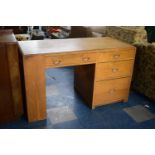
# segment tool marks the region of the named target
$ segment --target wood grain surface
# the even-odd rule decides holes
[[[45,79],[45,70],[48,68],[60,67],[69,66],[75,66],[75,72],[74,79],[75,89],[82,97],[89,107],[93,109],[97,106],[120,101],[127,101],[130,87],[135,56],[135,47],[120,41],[107,37],[103,38],[85,38],[49,40],[31,41],[20,41],[19,44],[23,58],[24,70],[25,85],[26,95],[26,102],[27,108],[28,118],[30,122],[40,120],[46,119],[46,102]]]

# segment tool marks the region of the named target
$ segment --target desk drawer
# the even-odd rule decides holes
[[[135,57],[135,50],[133,49],[134,50],[130,49],[132,50],[123,50],[113,51],[101,52],[99,58],[99,62],[102,62],[115,61],[127,60],[134,59]]]
[[[107,80],[98,82],[97,81],[95,85],[94,100],[94,105],[97,105],[109,103],[122,100],[127,98],[130,84],[131,78],[122,78],[113,80]]]
[[[52,66],[57,67],[62,66],[73,65],[88,64],[92,63],[96,63],[97,57],[97,53],[86,53],[84,54],[70,54],[58,55],[50,56],[46,56],[45,63],[46,67],[54,67]]]
[[[131,76],[132,74],[133,65],[134,61],[133,60],[130,60],[126,61],[121,61],[113,62],[103,63],[99,63],[97,64],[96,73],[96,81],[104,80],[107,79],[111,79],[115,78],[124,77]]]

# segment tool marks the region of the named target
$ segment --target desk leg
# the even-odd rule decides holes
[[[44,62],[42,57],[40,56],[34,56],[30,57],[27,57],[23,58],[24,68],[25,87],[26,93],[26,103],[27,109],[28,121],[31,122],[35,121],[42,120],[46,119],[46,93],[44,69]]]

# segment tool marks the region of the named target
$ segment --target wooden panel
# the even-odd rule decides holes
[[[82,97],[87,104],[91,107],[92,107],[93,94],[94,86],[94,80],[95,68],[95,64],[90,64],[92,65],[86,65],[76,66],[74,70],[74,86],[76,90]]]
[[[5,44],[0,44],[0,122],[4,122],[9,120],[14,117],[13,104],[12,96],[11,91],[11,86],[9,70],[7,55],[6,46]]]
[[[62,66],[75,65],[86,64],[95,63],[97,59],[97,55],[98,57],[97,53],[90,53],[90,52],[88,53],[86,52],[82,54],[78,53],[79,54],[60,54],[48,56],[45,56],[45,62],[46,68],[53,67],[58,67]]]
[[[136,58],[135,57],[135,50],[131,49],[129,50],[123,49],[125,50],[110,50],[106,52],[101,52],[98,60],[100,62],[117,61],[128,60]]]
[[[15,115],[21,116],[23,112],[23,106],[21,86],[21,81],[20,76],[19,65],[18,52],[18,48],[17,44],[7,44],[7,51],[9,68],[10,74],[11,86],[13,102],[14,112]]]
[[[94,101],[93,104],[96,105],[100,105],[109,103],[117,101],[125,100],[126,101],[128,96],[129,88],[131,79],[130,77],[128,78],[123,78],[111,80],[107,80],[98,82],[95,83]]]
[[[21,52],[19,48],[18,50],[19,58],[19,64],[20,74],[21,84],[21,88],[22,92],[21,90],[22,95],[23,105],[23,111],[24,115],[27,115],[26,98],[25,85],[24,69],[23,61],[23,57]]]
[[[107,79],[111,79],[115,78],[124,77],[131,76],[132,74],[133,65],[134,61],[132,60],[128,60],[130,61],[119,61],[115,62],[99,63],[97,64],[96,75],[96,81],[104,80]]]
[[[23,114],[22,107],[22,102],[20,74],[19,69],[18,51],[17,42],[13,33],[11,30],[4,30],[0,31],[0,44],[1,48],[0,49],[0,121],[6,122],[19,119],[22,114]]]
[[[46,119],[46,98],[45,81],[44,64],[43,57],[41,56],[34,56],[36,57],[31,56],[33,57],[28,57],[23,60],[24,68],[25,83],[26,97],[27,106],[28,118],[29,122]]]

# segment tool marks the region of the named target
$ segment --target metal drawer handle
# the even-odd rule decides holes
[[[53,64],[57,65],[61,63],[61,60],[55,60],[54,59]]]
[[[88,57],[83,57],[82,60],[85,61],[85,62],[90,60],[90,58]]]
[[[114,72],[114,73],[118,71],[120,69],[116,68],[112,68],[112,72]]]
[[[112,89],[108,92],[111,94],[115,93],[116,91],[116,89]]]
[[[113,55],[113,58],[118,59],[120,56],[120,54],[117,54]]]

